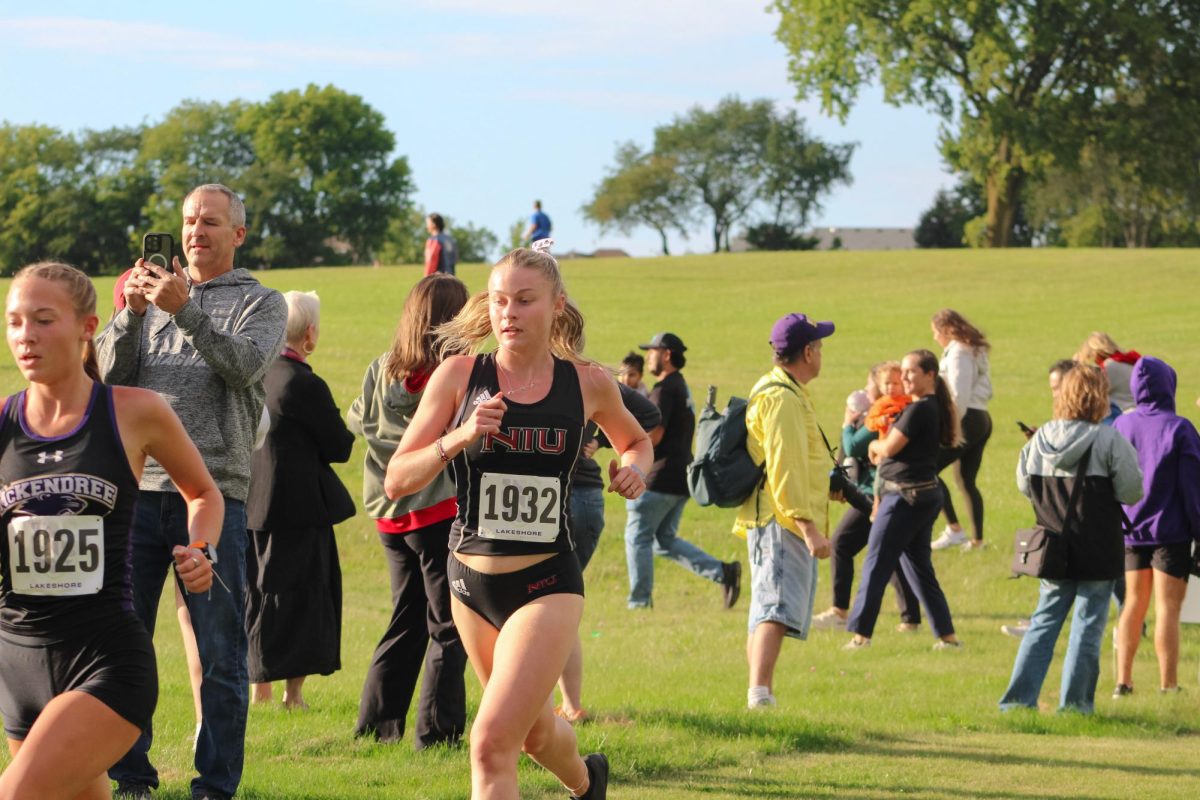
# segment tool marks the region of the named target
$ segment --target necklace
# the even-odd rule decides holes
[[[528,390],[532,388],[542,381],[542,377],[539,376],[525,384],[515,388],[511,388],[505,392],[505,396],[511,396]],[[505,375],[507,381],[511,384],[516,382],[512,372],[503,367],[497,358],[495,363],[499,372]]]

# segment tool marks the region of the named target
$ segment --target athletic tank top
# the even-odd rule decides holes
[[[555,358],[552,385],[546,396],[537,403],[523,404],[505,398],[506,408],[499,433],[482,436],[451,461],[457,489],[458,514],[451,528],[450,547],[456,552],[492,555],[515,555],[567,552],[574,549],[568,516],[571,475],[581,446],[585,415],[577,368],[570,362]],[[461,425],[479,404],[500,392],[494,353],[477,355],[462,405],[453,426]]]
[[[0,631],[44,642],[59,641],[127,612],[132,615],[130,529],[138,488],[117,429],[111,387],[96,382],[80,426],[61,437],[43,438],[31,431],[25,419],[25,391],[7,398],[0,424],[0,558]]]

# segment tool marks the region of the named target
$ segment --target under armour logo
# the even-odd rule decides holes
[[[37,459],[38,464],[44,464],[49,461],[60,462],[63,460],[63,450],[57,450],[52,453],[44,452],[39,453]]]

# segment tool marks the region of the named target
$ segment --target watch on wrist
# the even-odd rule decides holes
[[[210,564],[214,564],[218,561],[215,549],[203,541],[195,541],[188,545],[189,549],[197,550],[203,554]]]

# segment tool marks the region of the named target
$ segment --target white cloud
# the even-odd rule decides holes
[[[125,59],[141,63],[163,61],[175,64],[184,63],[225,70],[267,69],[290,67],[297,63],[354,66],[393,67],[407,66],[415,61],[413,54],[399,50],[369,50],[357,45],[342,47],[319,45],[301,41],[254,41],[197,30],[154,23],[117,21],[71,17],[36,17],[0,20],[0,35],[8,44],[83,55]]]

